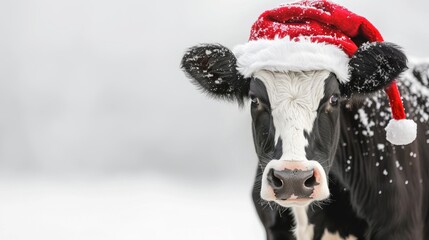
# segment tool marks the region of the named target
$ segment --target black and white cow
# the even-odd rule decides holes
[[[300,239],[353,239],[412,240],[429,239],[429,148],[429,84],[429,65],[422,64],[412,65],[399,76],[398,83],[409,118],[418,123],[417,140],[406,146],[396,146],[386,141],[384,129],[390,117],[389,103],[381,89],[389,85],[406,67],[407,61],[405,56],[394,44],[378,43],[355,54],[372,54],[384,56],[365,63],[358,62],[367,58],[353,57],[348,64],[353,65],[351,73],[361,76],[347,83],[340,83],[335,74],[325,70],[311,71],[276,71],[260,70],[250,78],[243,77],[236,69],[236,58],[230,50],[220,45],[199,45],[188,50],[182,59],[181,66],[194,83],[210,95],[218,98],[242,103],[249,99],[252,118],[252,128],[256,152],[259,159],[253,191],[253,198],[257,211],[266,231],[268,240]],[[392,60],[394,71],[389,71],[389,76],[374,86],[361,79],[374,73],[375,69],[392,68],[392,62],[387,66],[377,59]]]

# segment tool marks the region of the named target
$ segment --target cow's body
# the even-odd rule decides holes
[[[386,141],[384,129],[378,126],[386,126],[390,117],[389,103],[381,91],[370,97],[352,101],[346,101],[341,104],[340,125],[340,136],[338,148],[329,175],[329,187],[331,194],[330,200],[321,204],[313,204],[306,208],[306,214],[304,218],[296,207],[286,211],[277,207],[265,206],[270,203],[261,201],[260,195],[261,169],[258,168],[253,197],[259,215],[267,231],[267,236],[269,240],[296,239],[335,239],[429,239],[429,167],[429,132],[428,117],[429,110],[428,65],[421,64],[406,71],[401,77],[398,84],[402,93],[404,105],[409,114],[409,118],[418,123],[418,132],[417,139],[411,144],[403,146],[395,146]]]
[[[326,0],[303,0],[264,12],[252,27],[250,41],[237,47],[232,51],[222,45],[204,44],[188,49],[182,60],[182,67],[191,79],[207,93],[213,97],[242,103],[249,98],[252,120],[252,127],[255,149],[259,159],[253,192],[253,199],[261,220],[266,230],[268,240],[330,240],[334,239],[411,240],[429,239],[429,125],[429,64],[407,65],[407,58],[401,48],[394,44],[385,42],[376,28],[364,18]]]

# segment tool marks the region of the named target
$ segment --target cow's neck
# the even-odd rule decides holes
[[[386,142],[384,128],[390,119],[390,112],[387,110],[388,106],[388,102],[377,102],[381,99],[374,98],[370,98],[359,104],[350,105],[344,104],[342,108],[340,124],[340,137],[336,155],[330,173],[335,175],[344,186],[346,191],[351,191],[352,196],[355,190],[360,190],[359,186],[365,185],[367,193],[373,197],[383,193],[381,189],[374,189],[378,186],[374,182],[386,184],[396,181],[394,173],[398,171],[402,171],[402,166],[409,163],[402,163],[403,159],[397,158],[397,154],[405,151],[403,146],[396,147]],[[406,147],[408,153],[412,152],[411,146]]]
[[[338,177],[338,178],[348,189],[354,184],[355,177],[351,176],[356,170],[361,168],[361,164],[364,164],[364,153],[368,152],[368,149],[365,149],[368,141],[372,139],[366,138],[362,138],[364,125],[361,118],[365,118],[366,113],[361,110],[359,110],[361,106],[352,106],[348,104],[344,104],[342,107],[340,121],[340,136],[336,154],[336,157],[333,162],[333,165],[330,172]],[[365,130],[365,135],[375,135],[371,132],[373,128]],[[364,123],[365,119],[363,119]]]
[[[293,207],[292,210],[295,220],[296,225],[295,228],[295,236],[296,236],[298,240],[303,240],[312,239],[314,234],[314,225],[309,223],[309,220],[307,214],[307,208],[309,207]]]

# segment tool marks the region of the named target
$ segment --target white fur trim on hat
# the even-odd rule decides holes
[[[301,38],[297,41],[291,40],[287,37],[282,39],[276,39],[272,40],[262,39],[251,41],[241,45],[236,46],[233,51],[237,59],[237,70],[246,77],[250,77],[256,72],[260,70],[283,71],[299,71],[326,70],[335,73],[340,83],[345,83],[349,81],[348,65],[349,57],[338,47],[334,45],[321,42],[312,42],[307,38]]]
[[[407,119],[403,119],[399,120],[391,119],[385,129],[386,131],[386,139],[390,142],[395,145],[405,145],[409,144],[415,140],[417,133],[417,125],[413,120]]]

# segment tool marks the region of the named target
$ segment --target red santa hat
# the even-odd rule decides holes
[[[249,42],[238,46],[234,49],[234,53],[237,58],[238,71],[247,78],[259,70],[286,71],[328,70],[336,74],[339,82],[344,84],[350,82],[350,71],[349,63],[350,59],[360,47],[369,42],[383,42],[383,38],[379,32],[367,19],[352,12],[343,7],[324,0],[306,0],[289,4],[263,12],[252,26]],[[395,80],[389,86],[384,89],[389,98],[393,118],[386,128],[386,139],[396,145],[403,145],[411,143],[416,138],[416,124],[411,120],[407,120],[401,98]]]

